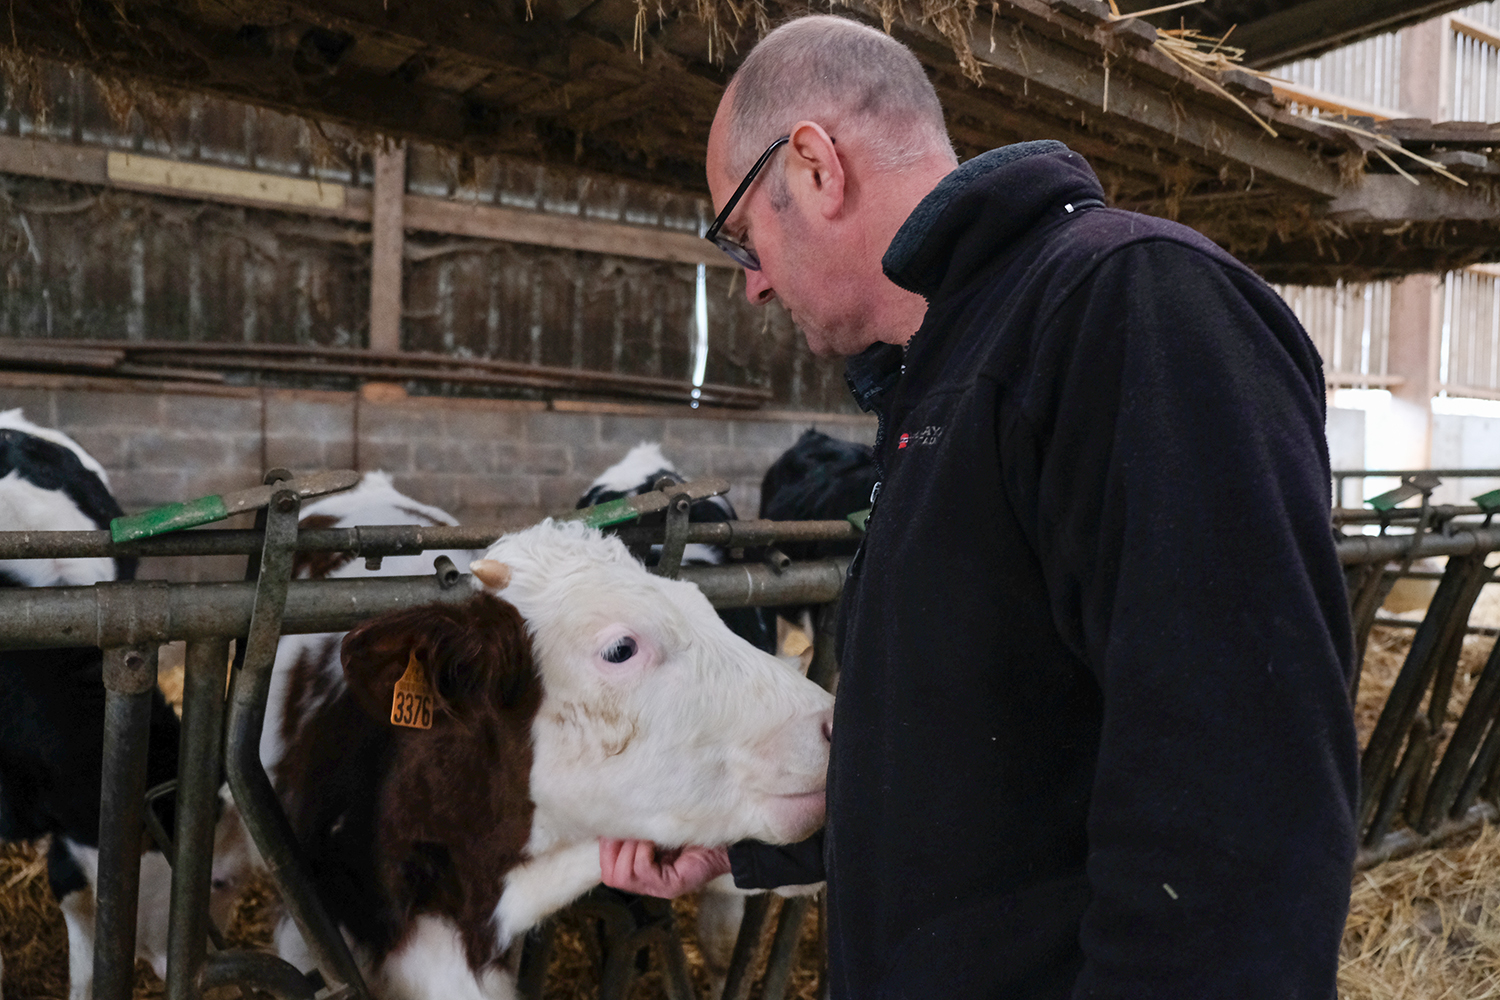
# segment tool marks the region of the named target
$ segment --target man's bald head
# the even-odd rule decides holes
[[[745,172],[770,142],[787,133],[797,121],[819,122],[835,139],[863,146],[873,165],[880,170],[900,170],[933,154],[955,160],[935,90],[914,55],[905,46],[880,31],[845,18],[819,15],[798,19],[776,29],[758,43],[735,74],[725,101],[729,102],[725,140],[726,168],[735,175]]]

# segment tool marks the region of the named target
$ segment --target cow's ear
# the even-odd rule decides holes
[[[523,619],[511,604],[482,592],[461,605],[432,604],[388,613],[362,623],[345,636],[341,650],[343,669],[351,691],[364,710],[381,721],[389,720],[395,687],[408,668],[413,654],[423,664],[427,682],[435,692],[435,713],[464,716],[482,708],[499,709],[517,706],[536,685],[530,644]]]

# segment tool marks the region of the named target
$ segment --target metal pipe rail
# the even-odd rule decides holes
[[[1346,566],[1439,556],[1469,555],[1475,553],[1486,553],[1500,549],[1500,526],[1488,528],[1465,526],[1448,534],[1432,533],[1377,536],[1363,535],[1346,535],[1337,539],[1337,552],[1341,565]]]
[[[1336,525],[1373,524],[1383,523],[1408,527],[1420,520],[1424,513],[1422,507],[1398,507],[1385,511],[1341,507],[1333,509],[1333,520]],[[1450,522],[1459,517],[1485,517],[1487,512],[1477,505],[1457,505],[1439,504],[1427,508],[1426,515],[1440,523]],[[1483,524],[1472,524],[1478,528]]]
[[[1405,470],[1333,470],[1330,475],[1335,480],[1344,480],[1352,478],[1400,478],[1422,474],[1432,475],[1447,479],[1458,478],[1500,478],[1500,469],[1409,469]]]
[[[195,529],[132,542],[113,543],[107,530],[39,532],[0,532],[0,559],[122,557],[166,557],[255,554],[261,551],[263,534],[255,529]],[[512,528],[490,527],[390,525],[331,529],[302,529],[297,534],[295,552],[341,551],[363,558],[419,554],[436,549],[484,549]],[[731,547],[757,547],[781,542],[858,541],[859,530],[846,521],[813,521],[801,522],[755,520],[688,524],[686,541]],[[628,527],[613,529],[627,544],[661,543],[664,527]]]
[[[127,630],[131,643],[155,643],[243,635],[249,626],[256,588],[253,582],[207,583],[173,583],[144,581],[76,587],[0,589],[0,649],[106,646],[106,637]],[[473,593],[471,577],[463,574],[456,585],[445,586],[434,576],[289,581],[281,634],[298,634],[343,631],[374,615],[429,602],[461,603]],[[834,558],[793,563],[783,572],[763,563],[682,568],[680,578],[696,584],[717,608],[793,604],[821,604],[838,597],[849,559]]]

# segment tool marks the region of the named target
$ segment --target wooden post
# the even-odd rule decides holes
[[[403,265],[405,172],[406,148],[404,143],[378,146],[374,158],[374,181],[372,223],[372,251],[369,346],[370,350],[394,352],[401,350],[402,272]]]
[[[1438,366],[1442,324],[1444,283],[1438,275],[1410,275],[1392,285],[1389,354],[1389,374],[1402,376],[1405,382],[1392,388],[1392,419],[1383,447],[1386,454],[1378,465],[1397,468],[1425,468],[1431,465],[1431,400],[1440,387]]]
[[[1409,276],[1392,284],[1389,353],[1389,373],[1405,378],[1402,385],[1393,387],[1391,419],[1381,449],[1386,453],[1375,464],[1395,468],[1430,467],[1432,426],[1431,401],[1440,387],[1439,370],[1444,284],[1440,275],[1421,274]],[[1446,117],[1449,68],[1448,49],[1450,30],[1446,18],[1435,18],[1403,30],[1402,35],[1400,104],[1406,114],[1436,121]]]
[[[1409,115],[1439,121],[1448,118],[1451,66],[1451,29],[1447,18],[1437,17],[1407,28],[1401,31],[1400,108]]]

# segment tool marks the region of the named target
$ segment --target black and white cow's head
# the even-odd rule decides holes
[[[103,467],[66,434],[31,423],[19,408],[0,413],[0,530],[62,531],[107,529],[111,520],[124,514],[110,491],[108,476]],[[89,585],[97,582],[134,579],[136,559],[70,558],[0,560],[0,585],[17,586]]]

